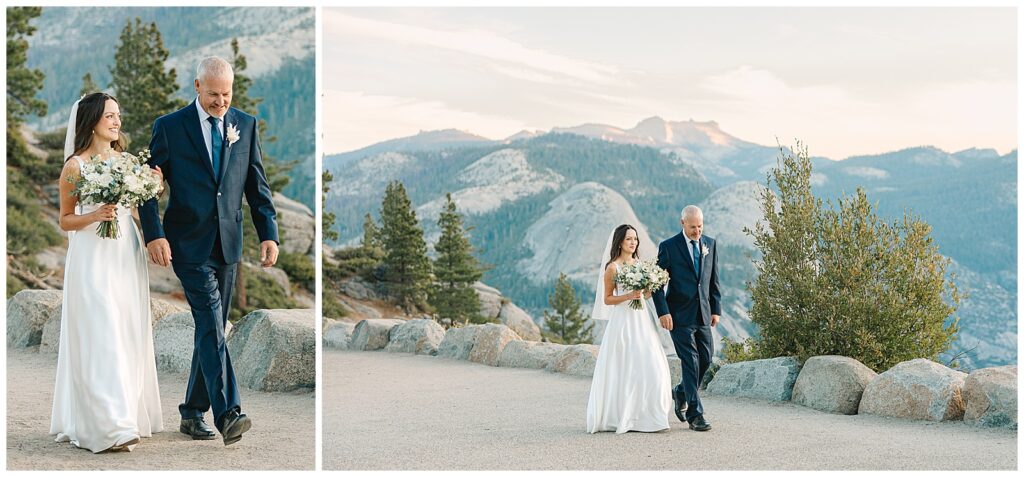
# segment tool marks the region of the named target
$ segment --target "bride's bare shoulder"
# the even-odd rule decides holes
[[[65,161],[64,165],[62,169],[62,175],[69,173],[74,173],[76,174],[80,172],[80,163],[78,159],[77,161],[78,156],[73,156]]]

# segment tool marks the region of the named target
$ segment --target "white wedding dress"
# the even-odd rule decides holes
[[[604,431],[613,431],[619,434],[631,431],[652,432],[669,429],[669,416],[672,404],[669,366],[657,331],[647,308],[647,301],[641,300],[644,305],[642,310],[633,310],[627,301],[611,307],[595,367],[587,409],[587,432],[592,433]],[[616,285],[615,296],[625,295]]]
[[[144,243],[128,209],[120,206],[117,215],[120,237],[116,239],[101,239],[96,233],[98,222],[70,234],[65,267],[58,361],[50,430],[58,442],[70,442],[78,447],[98,452],[163,430],[162,417],[153,346],[148,273]],[[81,205],[79,215],[96,210],[96,205]]]

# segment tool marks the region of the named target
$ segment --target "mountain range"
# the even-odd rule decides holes
[[[724,132],[715,122],[669,121],[653,116],[628,129],[594,123],[544,131],[525,131],[498,141],[457,130],[428,131],[324,158],[324,165],[344,187],[331,187],[324,209],[337,215],[341,239],[334,246],[356,245],[366,211],[377,217],[384,188],[392,178],[404,182],[430,243],[439,235],[436,222],[445,193],[450,193],[471,228],[470,237],[481,259],[492,267],[483,278],[536,316],[547,307],[547,298],[559,273],[567,273],[585,301],[591,302],[600,255],[611,228],[620,223],[633,223],[641,232],[641,252],[654,253],[655,244],[679,232],[678,213],[685,204],[698,204],[705,212],[705,234],[718,238],[725,313],[718,334],[738,340],[757,333],[746,312],[751,303],[745,284],[753,275],[754,244],[743,228],[753,226],[760,217],[756,194],[779,157],[780,148],[753,144]],[[885,218],[897,221],[906,209],[930,223],[941,253],[954,260],[950,269],[960,290],[968,293],[957,314],[962,331],[953,351],[970,350],[964,362],[969,368],[1016,362],[1016,150],[1002,156],[991,149],[973,149],[951,153],[926,146],[840,160],[814,156],[813,189],[818,196],[833,200],[862,186]]]

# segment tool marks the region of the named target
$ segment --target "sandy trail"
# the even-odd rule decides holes
[[[165,431],[144,439],[133,452],[94,454],[66,443],[57,443],[48,435],[57,355],[42,354],[31,348],[7,350],[7,470],[95,470],[99,469],[172,470],[278,470],[294,469],[313,470],[315,463],[315,401],[313,392],[277,393],[263,393],[241,388],[243,411],[253,420],[253,427],[238,443],[225,447],[219,437],[210,441],[195,441],[178,432],[179,418],[177,407],[186,389],[187,375],[178,373],[159,373],[159,379]],[[211,416],[207,413],[206,422],[212,424]]]
[[[740,398],[704,396],[706,415],[715,428],[707,433],[694,433],[672,416],[670,430],[649,434],[639,433],[590,435],[585,432],[585,412],[590,380],[536,370],[497,368],[450,359],[404,354],[326,350],[324,354],[323,466],[325,470],[430,469],[482,470],[589,469],[719,469],[924,469],[947,470],[1016,469],[1017,441],[1016,431],[971,428],[961,422],[931,423],[864,415],[848,416],[827,414],[789,403],[770,403]]]

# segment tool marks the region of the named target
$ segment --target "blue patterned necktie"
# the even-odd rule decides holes
[[[211,148],[212,164],[215,178],[219,183],[219,173],[221,158],[223,143],[223,139],[220,127],[220,119],[212,116],[207,119],[211,124]]]
[[[690,240],[692,248],[693,254],[692,252],[694,267],[695,271],[698,278],[700,277],[700,252],[697,246],[697,242],[694,240]]]

